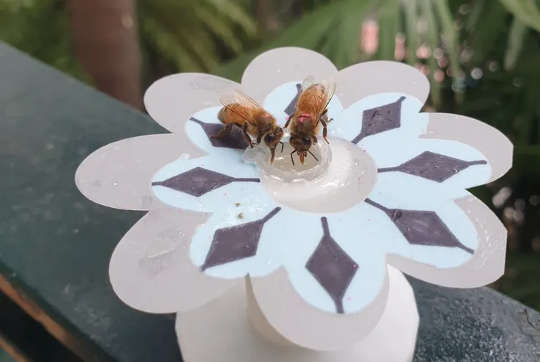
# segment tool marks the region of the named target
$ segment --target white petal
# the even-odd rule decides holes
[[[339,213],[328,214],[327,217],[331,236],[335,241],[349,256],[359,266],[348,288],[343,302],[347,313],[358,312],[370,304],[380,294],[385,282],[386,272],[384,254],[386,246],[387,221],[386,217],[370,206],[365,204],[360,204],[350,209]],[[328,293],[306,267],[308,261],[323,237],[321,218],[325,214],[306,213],[284,208],[278,222],[269,225],[265,228],[261,237],[261,244],[273,250],[265,252],[265,257],[278,261],[287,270],[290,282],[298,293],[307,303],[325,311],[336,313],[336,305]]]
[[[395,102],[402,97],[406,97],[401,103],[401,127],[392,129],[366,137],[358,144],[362,147],[372,139],[383,136],[388,137],[388,141],[393,142],[401,140],[403,138],[411,139],[425,133],[428,121],[428,117],[418,113],[423,105],[416,97],[403,93],[377,93],[363,98],[355,102],[348,107],[330,124],[329,129],[330,135],[343,138],[348,140],[352,140],[359,135],[362,130],[363,111],[386,105]],[[389,143],[390,146],[395,143]]]
[[[321,309],[326,311],[335,312],[335,306],[332,300],[328,294],[306,268],[306,264],[311,255],[321,240],[323,233],[320,218],[317,214],[306,213],[288,209],[280,219],[279,224],[274,224],[267,229],[262,237],[267,243],[272,245],[274,249],[274,258],[278,259],[288,272],[290,282],[303,299],[308,303]]]
[[[238,180],[214,189],[198,197],[166,186],[156,185],[152,187],[155,196],[164,203],[170,206],[182,209],[203,212],[213,212],[232,207],[237,203],[244,205],[258,205],[267,201],[259,201],[259,197],[264,198],[264,191],[260,182],[242,181]],[[215,154],[192,159],[180,158],[164,166],[154,176],[151,182],[160,182],[196,168],[202,168],[235,178],[246,178],[255,181],[259,179],[258,172],[254,165],[242,162],[227,155]]]
[[[397,237],[391,252],[409,259],[440,268],[452,268],[461,265],[470,259],[472,255],[462,249],[455,247],[444,247],[420,245],[414,245],[409,243],[400,235],[399,241]],[[478,236],[473,224],[462,209],[457,206],[454,202],[449,202],[434,210],[447,227],[462,244],[469,248],[474,250],[478,245]]]
[[[156,206],[156,201],[153,197],[149,186],[152,175],[165,163],[177,158],[182,152],[190,152],[189,147],[181,147],[186,138],[171,134],[156,134],[124,139],[102,147],[91,154],[79,165],[75,177],[76,185],[85,196],[94,202],[111,207],[122,209],[141,210],[148,210]]]
[[[249,95],[258,101],[262,101],[266,95],[281,84],[292,81],[301,80],[310,75],[326,79],[334,75],[338,72],[332,62],[322,55],[311,50],[294,47],[284,47],[270,50],[263,53],[256,57],[246,68],[242,77],[242,86],[247,90]]]
[[[377,176],[377,181],[370,197],[390,207],[401,208],[413,208],[420,209],[436,201],[441,202],[461,197],[467,194],[465,189],[486,183],[489,179],[491,174],[490,164],[474,164],[462,169],[457,168],[448,170],[456,173],[441,182],[395,170],[396,171],[381,172],[384,167],[396,167],[418,156],[427,151],[465,161],[486,161],[485,156],[470,146],[456,141],[420,139],[407,143],[386,143],[383,136],[373,137],[373,142],[367,144],[366,150],[374,160],[380,171]],[[388,144],[398,146],[389,150]]]
[[[495,128],[487,124],[472,118],[455,114],[439,113],[427,113],[429,117],[429,122],[427,132],[424,138],[441,139],[448,139],[458,141],[470,145],[481,152],[484,155],[491,167],[490,183],[505,174],[510,168],[512,164],[512,158],[513,146],[509,139],[501,132]]]
[[[196,308],[219,296],[238,281],[210,278],[199,270],[191,261],[188,254],[190,241],[196,227],[205,221],[205,215],[179,211],[162,205],[162,209],[153,209],[137,222],[124,236],[115,248],[110,262],[109,273],[112,286],[117,295],[127,304],[136,309],[153,313],[173,313]]]
[[[376,207],[372,207],[381,215],[376,219],[380,226],[380,230],[378,234],[374,235],[373,239],[384,245],[386,253],[398,255],[416,261],[439,268],[452,268],[461,265],[472,258],[472,254],[463,248],[475,250],[478,245],[476,229],[470,220],[461,208],[457,207],[453,200],[449,200],[445,202],[434,201],[431,205],[426,204],[422,207],[418,208],[414,207],[407,207],[399,208],[404,210],[427,211],[431,211],[435,212],[442,222],[464,247],[450,247],[431,245],[423,245],[411,243],[406,239],[401,231],[391,220],[391,216]],[[389,209],[393,209],[395,206],[380,200],[374,200],[379,204]]]
[[[343,300],[344,309],[346,313],[358,312],[370,304],[379,294],[384,285],[386,276],[386,268],[385,253],[389,246],[388,241],[389,231],[387,221],[378,211],[369,205],[363,203],[340,213],[327,215],[330,234],[335,241],[354,261],[359,266],[345,293]]]
[[[388,255],[388,262],[408,274],[431,283],[448,287],[469,288],[483,286],[491,283],[498,279],[504,272],[506,245],[506,230],[504,226],[493,212],[479,200],[472,195],[468,196],[453,201],[468,217],[468,221],[463,220],[462,215],[454,210],[453,205],[440,210],[441,217],[445,220],[449,227],[460,240],[464,242],[470,240],[467,245],[474,249],[474,254],[468,258],[465,262],[460,264],[455,251],[447,254],[448,250],[443,250],[439,253],[430,250],[429,259],[427,257],[427,248],[420,252],[417,248]],[[469,228],[469,224],[473,225],[476,232],[474,236]],[[439,261],[439,266],[434,266],[428,260]]]
[[[203,265],[211,248],[215,232],[219,229],[232,227],[256,221],[266,217],[270,217],[264,224],[255,255],[223,264],[210,267],[204,272],[211,276],[228,279],[243,277],[248,274],[255,276],[267,275],[280,266],[280,259],[276,257],[278,249],[275,244],[280,237],[268,229],[275,229],[276,225],[280,226],[285,214],[272,200],[266,199],[258,204],[250,203],[243,203],[238,206],[227,207],[213,214],[204,225],[198,228],[191,244],[190,253],[193,263],[199,267]],[[271,239],[264,236],[271,233]]]
[[[144,96],[145,107],[152,118],[161,125],[172,132],[181,134],[185,123],[191,115],[201,109],[218,105],[219,96],[223,91],[232,87],[238,86],[238,84],[229,80],[208,74],[196,73],[181,73],[167,76],[160,79],[153,83],[147,90]]]
[[[345,107],[360,99],[373,94],[387,92],[397,92],[409,94],[420,100],[423,105],[429,93],[429,82],[426,76],[414,67],[403,63],[392,61],[369,61],[352,65],[339,71],[337,78],[337,86],[336,91],[341,98],[342,102]]]

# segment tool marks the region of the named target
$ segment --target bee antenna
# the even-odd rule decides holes
[[[295,165],[293,157],[294,152],[296,152],[296,149],[294,149],[290,154],[290,156],[293,166]]]
[[[308,151],[313,157],[313,159],[314,157],[317,162],[318,160],[318,159],[309,149]]]

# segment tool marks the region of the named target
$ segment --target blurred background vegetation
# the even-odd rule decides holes
[[[540,2],[536,0],[282,0],[34,0],[0,0],[0,39],[65,72],[70,74],[127,103],[140,108],[142,90],[155,79],[166,74],[189,71],[210,72],[238,80],[246,64],[262,50],[279,46],[300,46],[316,50],[326,55],[340,68],[361,61],[373,59],[391,59],[409,63],[426,74],[433,85],[426,109],[469,115],[489,123],[508,135],[515,145],[514,167],[505,177],[492,184],[472,190],[498,214],[509,230],[507,273],[494,287],[540,310],[540,75]]]

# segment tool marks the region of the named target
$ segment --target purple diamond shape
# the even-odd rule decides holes
[[[323,230],[323,237],[315,250],[306,263],[306,267],[314,277],[330,296],[334,302],[337,313],[344,313],[343,302],[343,298],[348,287],[358,268],[358,266],[352,259],[335,241],[330,234],[328,224],[326,217],[321,218]]]
[[[366,110],[363,112],[361,132],[351,141],[356,144],[365,137],[388,130],[400,127],[401,119],[401,103],[406,98],[402,95],[397,101],[381,106]]]
[[[472,165],[480,165],[488,163],[484,160],[470,161],[465,161],[451,157],[435,153],[428,151],[426,151],[421,154],[406,162],[398,166],[378,169],[378,172],[382,172],[399,171],[432,180],[438,182],[442,182]]]
[[[175,190],[187,193],[194,196],[199,197],[210,191],[228,184],[232,182],[260,182],[259,178],[236,178],[203,168],[198,167],[172,177],[163,181],[153,182],[151,186],[163,186],[171,188]]]
[[[474,254],[474,250],[461,243],[449,229],[447,226],[434,211],[409,210],[399,209],[389,209],[377,203],[370,199],[365,199],[367,203],[381,210],[387,214],[403,235],[410,244],[447,247],[456,247],[461,249],[470,254]]]
[[[213,138],[224,126],[223,124],[209,123],[204,122],[193,117],[191,117],[190,120],[199,124],[207,136],[209,140],[214,147],[219,147],[237,149],[246,149],[248,145],[245,136],[238,126],[233,127],[231,132],[222,138],[217,139]]]
[[[263,218],[255,221],[230,227],[219,229],[215,231],[213,239],[205,260],[201,268],[203,271],[213,266],[220,265],[256,255],[260,237],[263,227],[266,222],[280,211],[281,207],[276,207]]]
[[[287,115],[292,116],[295,111],[298,98],[302,90],[302,85],[298,83],[296,85],[297,90],[297,94],[295,96],[284,110]]]

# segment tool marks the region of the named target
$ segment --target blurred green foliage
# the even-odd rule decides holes
[[[340,68],[360,61],[374,59],[399,59],[417,67],[429,77],[432,87],[427,109],[465,114],[488,122],[509,136],[515,145],[514,167],[505,177],[485,187],[476,188],[472,191],[493,208],[508,228],[510,253],[507,275],[496,285],[504,291],[540,310],[540,288],[536,279],[540,272],[540,167],[540,6],[539,0],[289,0],[139,0],[137,4],[139,21],[140,45],[145,62],[143,71],[148,81],[164,74],[180,71],[208,71],[238,80],[246,64],[255,56],[266,49],[279,46],[300,46],[316,50],[326,55]],[[65,0],[0,0],[0,38],[61,70],[87,80],[72,55],[68,15]],[[377,44],[374,49],[363,43],[363,31],[377,32]]]
[[[257,30],[255,22],[245,8],[236,1],[230,0],[207,0],[189,1],[167,0],[153,0],[151,1],[139,1],[138,8],[141,39],[147,56],[167,60],[177,69],[184,71],[208,71],[216,66],[224,56],[237,54],[244,50],[250,39],[254,38]]]
[[[72,54],[68,15],[65,10],[65,2],[61,0],[0,0],[0,40],[4,41],[56,68],[73,75],[80,79],[89,81]]]

